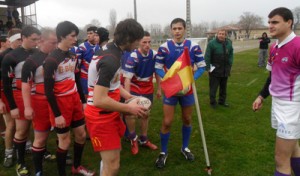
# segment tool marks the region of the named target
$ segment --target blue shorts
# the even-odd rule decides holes
[[[81,84],[83,91],[84,95],[88,95],[88,80],[84,78],[80,78]]]
[[[194,105],[195,103],[194,97],[193,94],[188,94],[190,95],[180,96],[173,96],[169,98],[166,98],[164,95],[163,102],[163,103],[169,105],[176,106],[178,102],[179,102],[179,103],[182,107]]]
[[[133,92],[129,92],[133,95],[138,96],[142,96],[148,98],[151,102],[152,104],[153,102],[153,94],[140,94]]]

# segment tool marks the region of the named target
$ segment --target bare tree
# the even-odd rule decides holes
[[[240,19],[239,24],[242,29],[246,31],[246,36],[248,39],[250,35],[252,30],[258,27],[263,25],[262,19],[263,18],[250,12],[244,12],[243,15],[240,16]]]
[[[220,22],[214,21],[213,21],[209,23],[211,24],[209,25],[210,27],[209,26],[210,30],[212,30],[216,29],[222,26],[218,23]]]
[[[115,9],[111,9],[110,11],[109,20],[110,25],[109,28],[110,35],[112,36],[114,33],[115,28],[117,23],[117,13]]]
[[[167,24],[163,27],[163,38],[166,39],[171,38],[171,31],[170,26],[171,25]]]
[[[101,26],[101,22],[97,19],[92,19],[90,23],[91,24],[97,27],[100,27]]]
[[[209,26],[208,22],[202,22],[197,24],[192,24],[192,32],[191,37],[197,37],[195,38],[201,37],[205,37],[206,35],[207,30],[208,32]]]
[[[162,37],[163,33],[162,32],[161,25],[159,24],[150,24],[149,29],[148,33],[149,31],[151,34],[152,42],[153,44],[157,44],[161,42],[162,41]]]
[[[300,6],[296,7],[293,11],[294,19],[294,25],[293,29],[294,31],[298,28],[297,27],[300,23]]]
[[[100,27],[101,25],[100,21],[97,19],[92,19],[90,23],[86,24],[84,27],[79,29],[79,33],[78,36],[79,43],[86,39],[87,35],[87,28],[90,28],[88,27],[93,26]]]

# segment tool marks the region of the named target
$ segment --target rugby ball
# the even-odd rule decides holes
[[[149,111],[151,107],[152,102],[151,104],[151,102],[148,98],[141,96],[136,96],[132,98],[125,101],[125,103],[129,104],[133,104],[132,103],[140,105],[148,109]]]

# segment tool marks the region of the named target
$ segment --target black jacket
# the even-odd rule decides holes
[[[267,37],[258,38],[260,39],[260,42],[259,49],[268,49],[268,44],[270,43],[270,39]]]

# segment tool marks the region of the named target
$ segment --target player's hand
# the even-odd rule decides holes
[[[259,96],[258,96],[253,103],[252,108],[254,112],[262,108],[263,102],[263,97]]]
[[[159,99],[160,99],[162,95],[162,91],[161,90],[157,90],[156,96],[158,100]]]
[[[6,107],[3,101],[1,99],[0,101],[0,114],[4,114],[8,111],[6,111]]]
[[[66,123],[65,119],[62,115],[58,117],[55,117],[55,127],[58,128],[65,128],[66,127]]]
[[[139,105],[134,103],[132,104],[128,104],[129,107],[128,108],[129,113],[138,117],[142,117],[142,118],[147,116],[148,114],[148,109],[144,107],[141,105]]]
[[[19,111],[19,109],[17,108],[14,109],[10,111],[11,116],[13,119],[17,119],[20,118]]]
[[[82,104],[83,111],[84,109],[85,111],[86,106],[86,103]]]
[[[24,115],[27,120],[32,120],[34,116],[34,112],[32,108],[33,107],[26,107],[25,106]]]

